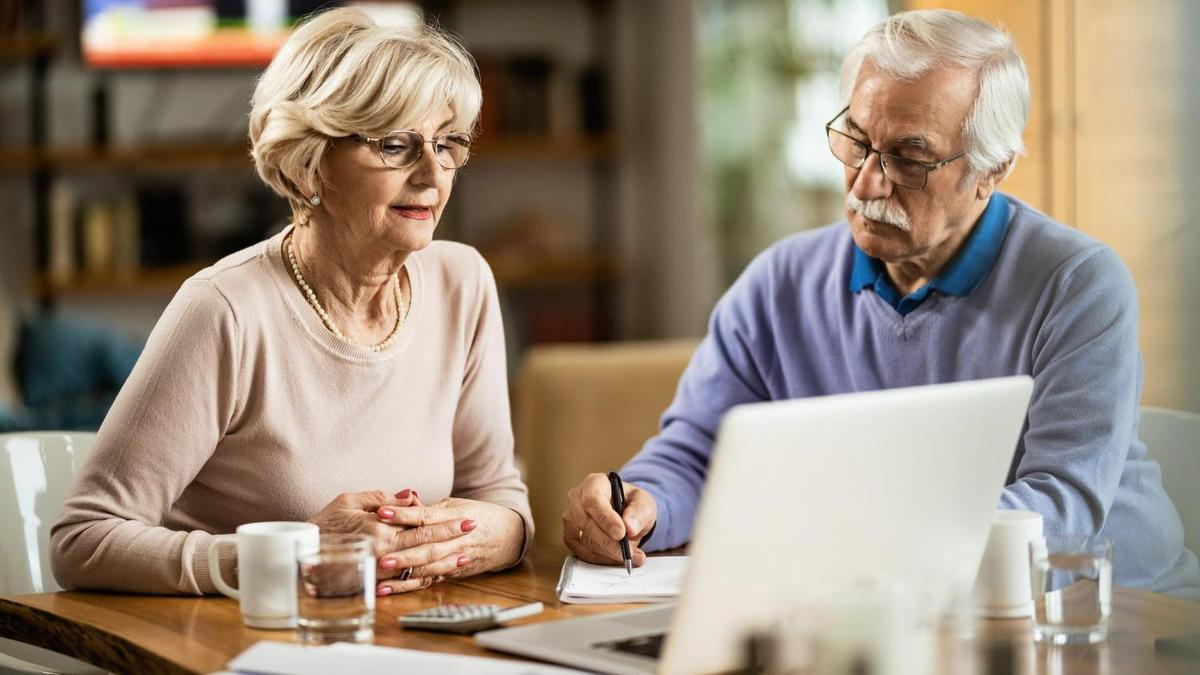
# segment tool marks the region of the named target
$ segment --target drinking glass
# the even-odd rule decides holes
[[[335,642],[371,642],[373,638],[375,599],[375,560],[372,550],[372,539],[365,535],[324,534],[320,538],[320,548],[315,552],[302,553],[298,557],[298,625],[301,641],[306,644],[327,644]]]
[[[1035,639],[1057,645],[1074,644],[1092,644],[1104,641],[1109,634],[1111,606],[1113,544],[1106,538],[1083,535],[1063,535],[1035,539],[1030,542],[1031,588],[1034,603],[1033,630]]]

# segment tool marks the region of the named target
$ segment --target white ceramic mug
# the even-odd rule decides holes
[[[1001,510],[996,513],[976,580],[973,595],[977,607],[981,615],[997,618],[1020,618],[1032,616],[1032,601],[1029,553],[1029,542],[1043,536],[1043,516],[1035,511]]]
[[[234,534],[215,536],[208,551],[210,575],[215,586],[225,595],[238,599],[245,624],[257,628],[280,629],[296,627],[297,609],[297,556],[319,550],[319,529],[316,524],[299,522],[259,522],[240,525]],[[239,589],[231,588],[222,577],[219,564],[220,546],[235,543],[237,551]]]

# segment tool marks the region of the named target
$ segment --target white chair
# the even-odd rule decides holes
[[[1158,461],[1162,468],[1164,487],[1180,514],[1184,526],[1185,546],[1200,555],[1200,415],[1165,408],[1143,407],[1141,411],[1140,437],[1147,444],[1149,456]]]
[[[96,434],[76,432],[31,432],[0,434],[0,543],[0,595],[17,595],[61,590],[51,572],[49,564],[49,532],[71,488],[76,474],[91,450]],[[0,637],[0,673],[103,673],[93,666],[54,652]]]

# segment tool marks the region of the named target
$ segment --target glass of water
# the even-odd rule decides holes
[[[1109,636],[1112,583],[1112,543],[1106,538],[1084,535],[1062,535],[1036,539],[1030,542],[1031,585],[1034,604],[1033,627],[1035,639],[1057,645],[1074,644],[1092,644],[1104,641]]]
[[[373,638],[375,599],[375,560],[372,549],[372,539],[365,535],[322,534],[318,551],[298,555],[298,610],[297,623],[302,643],[316,645],[337,642],[371,642]]]

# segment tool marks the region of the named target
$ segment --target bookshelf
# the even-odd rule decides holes
[[[241,145],[216,142],[212,143],[163,144],[132,148],[116,148],[97,146],[29,148],[0,151],[0,170],[14,172],[41,170],[60,172],[105,172],[112,171],[138,173],[201,168],[250,168],[249,147]]]
[[[545,205],[544,221],[558,217],[571,222],[575,248],[548,258],[534,246],[502,245],[503,251],[526,250],[528,256],[510,268],[488,248],[486,237],[480,248],[494,267],[499,285],[509,284],[506,320],[515,319],[525,342],[599,340],[616,337],[616,289],[622,275],[613,206],[620,203],[623,137],[615,122],[618,3],[608,0],[441,0],[439,22],[461,36],[477,60],[484,92],[480,140],[477,147],[479,170],[464,173],[457,197],[470,210],[478,185],[507,170],[514,189]],[[577,209],[547,195],[529,196],[528,186],[545,191],[572,190]],[[524,43],[506,42],[495,36],[510,31],[524,36]],[[520,223],[508,223],[519,234]],[[475,205],[476,213],[488,207]]]
[[[481,5],[497,8],[537,5],[561,9],[559,0],[444,0],[425,3],[427,16],[462,36],[480,63],[486,99],[482,132],[441,229],[443,235],[477,246],[490,262],[511,315],[505,319],[528,324],[551,325],[564,305],[580,339],[609,338],[615,283],[621,274],[614,244],[605,233],[598,213],[568,238],[570,245],[526,249],[478,224],[485,219],[502,220],[493,210],[463,201],[461,189],[474,188],[504,193],[506,182],[522,182],[527,171],[587,173],[589,194],[573,201],[601,204],[612,200],[622,139],[609,121],[612,115],[605,58],[615,7],[605,0],[571,0],[586,14],[592,53],[585,62],[565,62],[539,45],[475,49],[456,23],[460,10]],[[186,234],[171,243],[170,255],[148,256],[146,241],[178,226],[187,231],[196,208],[186,201],[188,186],[211,178],[244,179],[245,191],[258,189],[257,206],[272,200],[283,210],[287,205],[269,195],[254,176],[248,147],[228,134],[147,134],[145,138],[106,143],[111,134],[101,131],[98,143],[50,143],[46,126],[57,102],[48,92],[45,69],[55,59],[76,59],[73,50],[59,48],[74,37],[72,25],[59,26],[62,35],[37,34],[0,44],[0,68],[30,66],[30,134],[25,144],[0,146],[0,177],[33,179],[35,263],[27,290],[50,307],[67,300],[73,305],[91,298],[118,299],[168,298],[188,276],[241,246],[197,245]],[[104,95],[87,100],[84,106],[106,105],[108,112],[82,111],[110,123],[115,105],[129,107],[112,84],[128,77],[122,70],[90,72],[80,69]],[[165,192],[169,208],[148,211],[143,193],[148,185],[161,208]],[[174,88],[185,89],[193,71],[176,70],[160,77],[184,83]],[[108,224],[88,230],[97,203]],[[259,223],[248,225],[247,238],[268,226]],[[128,219],[129,203],[140,217]],[[76,188],[93,182],[103,188]],[[585,219],[567,219],[571,228]]]
[[[82,272],[69,279],[56,279],[45,273],[38,274],[33,283],[35,295],[42,297],[112,295],[152,295],[171,294],[180,287],[185,280],[214,261],[196,261],[175,265],[150,267],[123,272],[115,271]]]

